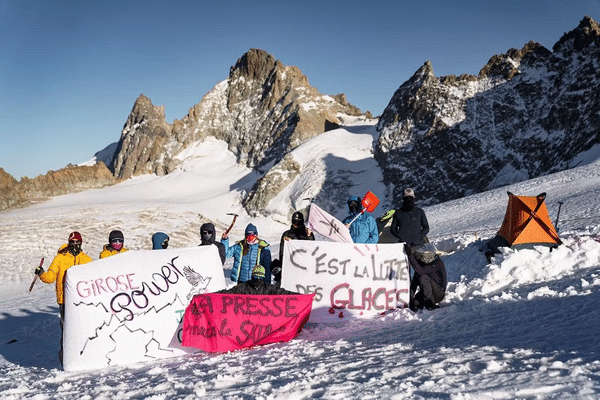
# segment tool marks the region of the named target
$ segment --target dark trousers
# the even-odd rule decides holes
[[[63,332],[64,320],[65,308],[64,304],[59,304],[60,316],[60,324],[61,332],[60,345],[60,349],[58,355],[61,365],[62,367],[63,363]]]
[[[412,279],[410,289],[411,309],[420,309],[424,307],[429,308],[434,308],[435,304],[439,303],[445,298],[445,290],[439,285],[428,275],[419,275],[415,274]]]

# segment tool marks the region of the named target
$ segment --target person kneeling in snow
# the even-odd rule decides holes
[[[119,230],[112,230],[109,235],[109,243],[104,246],[102,251],[99,256],[100,259],[104,258],[124,252],[126,252],[128,249],[124,247],[124,237],[123,233]]]
[[[432,309],[439,308],[438,304],[444,299],[447,286],[447,278],[445,266],[442,260],[438,257],[436,247],[431,243],[427,243],[415,251],[413,256],[410,246],[405,244],[405,251],[408,256],[409,262],[414,271],[414,275],[411,281],[410,292],[410,310],[415,311],[424,308],[431,310]]]
[[[225,289],[217,292],[217,293],[232,294],[259,295],[297,295],[299,293],[286,290],[282,288],[277,284],[268,283],[264,281],[265,275],[265,268],[260,265],[256,265],[252,271],[251,280],[239,283],[235,286],[229,289]]]

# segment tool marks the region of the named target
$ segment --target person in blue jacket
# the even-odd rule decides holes
[[[349,198],[347,203],[349,215],[342,221],[346,225],[350,224],[349,227],[350,235],[354,242],[355,243],[362,243],[373,244],[378,243],[379,235],[375,218],[366,213],[360,214],[362,210],[361,198],[354,196]]]
[[[224,232],[221,242],[225,247],[227,258],[233,257],[234,261],[231,271],[230,279],[236,283],[245,282],[251,280],[252,275],[252,271],[256,265],[260,265],[264,267],[265,271],[265,275],[263,279],[266,283],[271,283],[271,252],[269,247],[269,243],[259,238],[256,226],[250,223],[245,229],[245,238],[230,246],[228,237]]]
[[[153,250],[164,249],[168,248],[169,240],[169,236],[166,234],[162,232],[155,232],[157,233],[153,234],[152,239]]]

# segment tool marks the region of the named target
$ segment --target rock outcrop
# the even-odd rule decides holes
[[[142,95],[137,99],[124,127],[114,161],[111,167],[120,179],[145,173],[167,174],[180,165],[176,155],[191,144],[210,136],[226,141],[239,162],[253,168],[262,168],[282,160],[285,154],[305,141],[340,123],[337,113],[360,115],[361,111],[347,102],[344,95],[330,96],[322,95],[309,84],[308,80],[297,67],[285,65],[263,50],[251,49],[231,67],[228,78],[215,86],[198,104],[191,108],[185,117],[170,124],[166,122],[163,107],[154,106],[148,98]]]
[[[383,169],[386,183],[394,186],[393,195],[395,204],[401,203],[402,190],[406,185],[415,188],[419,198],[426,204],[441,202],[577,166],[581,154],[600,144],[600,71],[600,32],[598,24],[586,16],[575,30],[564,35],[550,51],[537,43],[529,42],[521,50],[511,49],[506,54],[493,56],[477,76],[464,75],[435,78],[431,64],[427,62],[396,91],[381,117],[377,127],[380,135],[375,151],[376,158]]]
[[[16,207],[34,202],[43,200],[49,197],[59,195],[70,193],[92,188],[99,188],[117,183],[118,181],[104,163],[99,162],[92,166],[76,166],[70,165],[57,171],[50,171],[46,174],[32,179],[25,177],[18,181],[0,167],[0,210]]]

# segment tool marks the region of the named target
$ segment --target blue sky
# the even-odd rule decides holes
[[[494,54],[504,53],[511,48],[521,48],[531,39],[551,49],[564,33],[575,29],[585,14],[600,22],[600,1],[536,1],[516,0],[494,1],[465,0],[449,1],[232,1],[125,1],[102,0],[74,1],[0,0],[0,167],[18,179],[24,176],[32,177],[91,159],[96,152],[119,140],[121,131],[137,97],[143,93],[156,105],[165,105],[167,122],[182,118],[217,83],[227,78],[231,66],[250,48],[264,49],[285,64],[299,67],[311,84],[324,94],[345,93],[349,102],[377,116],[383,111],[396,89],[426,61],[431,60],[436,76],[467,73],[476,75]]]

